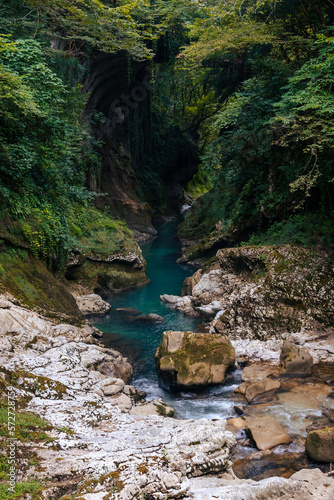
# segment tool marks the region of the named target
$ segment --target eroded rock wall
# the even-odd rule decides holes
[[[178,310],[194,315],[200,315],[205,322],[209,323],[211,332],[225,335],[232,339],[237,351],[241,350],[247,354],[260,349],[261,343],[266,342],[267,356],[270,352],[277,362],[283,339],[288,339],[298,344],[307,343],[316,362],[328,359],[334,360],[333,328],[334,320],[334,275],[332,255],[324,251],[286,245],[270,247],[249,247],[224,249],[217,252],[218,263],[204,272],[196,271],[191,288],[188,280],[184,289],[191,291],[191,295],[167,299]]]

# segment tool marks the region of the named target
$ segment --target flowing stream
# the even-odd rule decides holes
[[[106,347],[112,347],[128,357],[134,369],[133,383],[135,387],[147,393],[147,401],[160,398],[173,407],[177,418],[188,419],[198,419],[203,418],[218,419],[238,416],[234,409],[235,404],[245,405],[245,400],[235,395],[234,390],[241,382],[241,370],[238,369],[228,376],[224,385],[204,389],[196,393],[192,392],[171,394],[159,388],[154,356],[157,348],[161,342],[163,331],[170,330],[194,331],[201,320],[185,316],[160,301],[160,295],[164,294],[179,295],[185,278],[193,274],[194,268],[178,265],[176,261],[180,253],[180,243],[174,238],[178,220],[161,225],[157,238],[142,246],[143,254],[147,262],[147,273],[152,282],[146,287],[115,294],[109,298],[112,308],[107,316],[99,319],[95,324],[105,333],[102,341]],[[270,401],[247,407],[246,412],[252,416],[273,416],[284,428],[294,441],[289,445],[277,446],[274,453],[258,465],[259,471],[254,472],[253,461],[247,470],[241,469],[239,477],[256,477],[260,479],[278,474],[274,458],[282,453],[289,452],[297,452],[297,454],[283,455],[289,459],[281,472],[289,475],[304,466],[306,458],[304,444],[308,426],[320,419],[322,427],[328,425],[328,420],[323,422],[322,405],[334,409],[334,399],[329,399],[331,389],[327,384],[334,385],[334,375],[326,370],[315,377],[305,380],[282,381],[281,389]],[[154,313],[164,317],[165,323],[154,323],[136,320],[137,316],[129,313],[129,308],[137,309],[143,315]],[[235,459],[241,458],[240,465],[255,449],[244,442],[235,453]],[[238,439],[244,440],[244,430]]]
[[[176,311],[160,301],[160,295],[165,294],[179,295],[185,278],[193,274],[194,268],[178,265],[176,261],[180,253],[180,243],[174,238],[178,221],[173,221],[160,226],[157,238],[141,247],[147,263],[147,273],[152,282],[146,287],[115,294],[109,299],[112,306],[110,313],[95,323],[105,333],[103,342],[106,347],[112,347],[128,357],[134,368],[134,376],[133,383],[137,388],[146,392],[148,401],[160,397],[175,409],[176,417],[185,419],[190,418],[196,419],[205,418],[213,419],[237,416],[233,408],[236,403],[236,398],[232,391],[241,383],[241,370],[235,370],[228,378],[224,385],[208,388],[198,392],[183,392],[171,394],[159,388],[154,356],[157,348],[161,344],[162,333],[167,330],[194,331],[199,321]],[[321,405],[327,399],[327,406],[334,407],[334,399],[328,404],[327,392],[331,390],[324,380],[332,377],[325,373],[321,378],[296,382],[286,389],[283,387],[270,403],[270,407],[266,404],[253,405],[249,410],[260,416],[272,415],[280,422],[290,435],[302,437],[306,435],[306,426],[322,416]],[[165,318],[165,323],[153,323],[135,320],[135,317],[116,309],[135,308],[143,315],[151,313],[159,314]],[[300,445],[290,445],[290,451],[300,449]]]
[[[147,262],[147,273],[152,282],[146,287],[132,290],[113,295],[109,300],[112,306],[110,313],[104,318],[94,324],[104,332],[103,344],[107,347],[112,347],[128,357],[134,368],[134,376],[133,383],[137,388],[146,392],[148,401],[160,397],[175,409],[177,418],[221,418],[234,415],[233,403],[228,397],[240,382],[240,373],[235,371],[233,381],[222,386],[206,389],[197,393],[186,393],[170,394],[159,388],[155,367],[154,357],[157,347],[161,344],[162,333],[167,330],[193,331],[199,323],[198,319],[191,318],[174,310],[160,301],[160,295],[165,294],[179,295],[185,278],[193,274],[194,268],[182,266],[175,262],[180,255],[180,244],[175,238],[175,233],[178,221],[173,221],[161,225],[156,239],[142,246],[143,254]],[[153,323],[135,320],[132,316],[116,309],[134,308],[139,310],[142,315],[153,313],[161,315],[165,318],[165,323]]]

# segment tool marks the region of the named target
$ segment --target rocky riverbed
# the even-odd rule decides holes
[[[127,359],[114,349],[102,347],[99,342],[100,332],[85,320],[78,327],[48,319],[24,307],[11,296],[3,295],[0,299],[0,380],[2,404],[6,402],[8,391],[15,396],[17,414],[34,414],[41,418],[45,429],[41,436],[37,426],[29,426],[29,438],[20,434],[16,445],[17,481],[39,481],[40,485],[38,496],[26,495],[26,498],[75,498],[89,500],[111,499],[124,500],[139,498],[163,500],[168,498],[203,499],[288,499],[307,498],[332,499],[334,495],[334,479],[317,468],[310,468],[297,449],[285,449],[291,462],[289,477],[284,477],[279,458],[282,446],[305,446],[305,433],[319,430],[319,424],[303,421],[300,441],[279,423],[274,425],[268,412],[272,399],[280,399],[287,407],[310,398],[326,423],[333,421],[332,378],[319,368],[319,361],[330,363],[334,357],[334,351],[328,322],[318,322],[322,327],[299,336],[300,342],[296,342],[296,331],[281,332],[278,336],[272,328],[265,339],[263,332],[257,336],[229,335],[238,364],[244,366],[242,386],[235,395],[239,415],[228,422],[224,420],[177,420],[172,417],[174,410],[160,399],[146,403],[144,394],[131,385],[132,368]],[[228,296],[221,293],[220,284],[226,274],[220,273],[220,281],[212,279],[213,289],[205,288],[203,282],[209,284],[208,274],[223,268],[198,273],[199,280],[187,298],[195,314],[201,314],[198,308],[209,305],[212,310]],[[303,373],[301,378],[287,378],[289,359],[282,357],[283,338],[292,341],[303,358],[305,348],[312,359],[310,375]],[[104,312],[107,307],[99,298],[90,297],[86,299],[77,299],[78,304],[86,314]],[[202,329],[218,333],[214,323],[220,310],[203,316],[205,323]],[[264,479],[262,461],[275,463],[279,475]],[[8,442],[2,432],[1,437],[1,454],[6,455]],[[302,324],[311,315],[303,310],[299,317]],[[250,301],[254,298],[259,302],[259,296],[254,292],[247,295]],[[245,457],[235,455],[238,449],[246,449]],[[198,298],[204,293],[208,299],[201,304]],[[269,429],[276,437],[265,435]],[[332,438],[325,435],[323,443]]]

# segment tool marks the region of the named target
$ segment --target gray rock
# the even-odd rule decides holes
[[[176,302],[181,298],[178,296],[165,294],[160,296],[160,300],[165,303],[172,304],[176,304]]]
[[[105,314],[110,310],[111,306],[108,302],[104,301],[99,295],[95,294],[91,294],[85,296],[75,297],[78,307],[82,314],[88,316],[97,315],[101,315]]]
[[[277,500],[278,498],[284,500],[332,500],[334,497],[334,483],[333,479],[329,478],[318,469],[302,469],[287,479],[280,477],[273,477],[260,481],[244,480],[240,480],[231,474],[224,474],[223,476],[212,478],[203,477],[190,479],[189,493],[185,496],[185,500],[265,500]]]

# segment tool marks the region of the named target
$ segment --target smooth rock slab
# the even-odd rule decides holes
[[[256,398],[260,396],[265,396],[269,393],[272,393],[279,389],[281,385],[279,381],[274,380],[267,378],[265,378],[255,383],[248,386],[245,391],[245,396],[249,404]]]
[[[284,373],[294,375],[309,375],[312,371],[313,359],[311,355],[307,349],[299,347],[287,340],[284,340],[282,351],[280,357],[280,363],[282,367]]]
[[[254,440],[258,449],[263,450],[268,450],[273,448],[276,446],[284,444],[289,444],[293,441],[291,439],[281,425],[273,417],[267,416],[269,417],[247,417],[245,421],[248,432]]]
[[[245,367],[242,373],[242,382],[252,382],[254,383],[258,381],[268,377],[274,373],[274,369],[267,367],[262,367],[254,363],[254,364]]]

